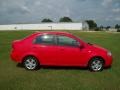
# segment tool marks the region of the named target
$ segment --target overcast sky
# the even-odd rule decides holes
[[[105,25],[110,25],[114,26],[116,24],[120,24],[120,0],[0,0],[0,24],[5,24],[22,23],[39,23],[44,18],[49,18],[56,22],[58,22],[60,17],[67,16],[68,16],[74,20],[76,22],[82,21],[88,19],[92,19],[96,21],[98,25],[102,25],[107,26]]]

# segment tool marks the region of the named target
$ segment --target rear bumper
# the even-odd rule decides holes
[[[13,50],[12,49],[10,56],[12,61],[13,60],[15,62],[21,63],[19,56],[19,54]]]

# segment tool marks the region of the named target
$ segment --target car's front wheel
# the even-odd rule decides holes
[[[25,68],[25,69],[30,70],[34,70],[38,69],[39,65],[38,61],[35,57],[31,56],[28,56],[24,58],[23,64]]]
[[[99,72],[97,71],[102,71],[104,67],[104,62],[102,58],[96,57],[92,59],[89,63],[89,67],[90,71]]]

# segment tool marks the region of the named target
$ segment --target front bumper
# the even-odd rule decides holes
[[[112,65],[113,59],[112,54],[111,56],[107,56],[105,63],[105,67],[110,67]]]

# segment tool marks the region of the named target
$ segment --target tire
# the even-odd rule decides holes
[[[94,72],[98,72],[103,70],[104,66],[104,62],[102,58],[98,57],[93,58],[91,61],[90,60],[88,67],[89,65],[89,70]]]
[[[25,69],[30,70],[37,70],[39,67],[39,63],[37,59],[35,57],[31,56],[28,56],[24,58],[23,64],[25,68]]]

